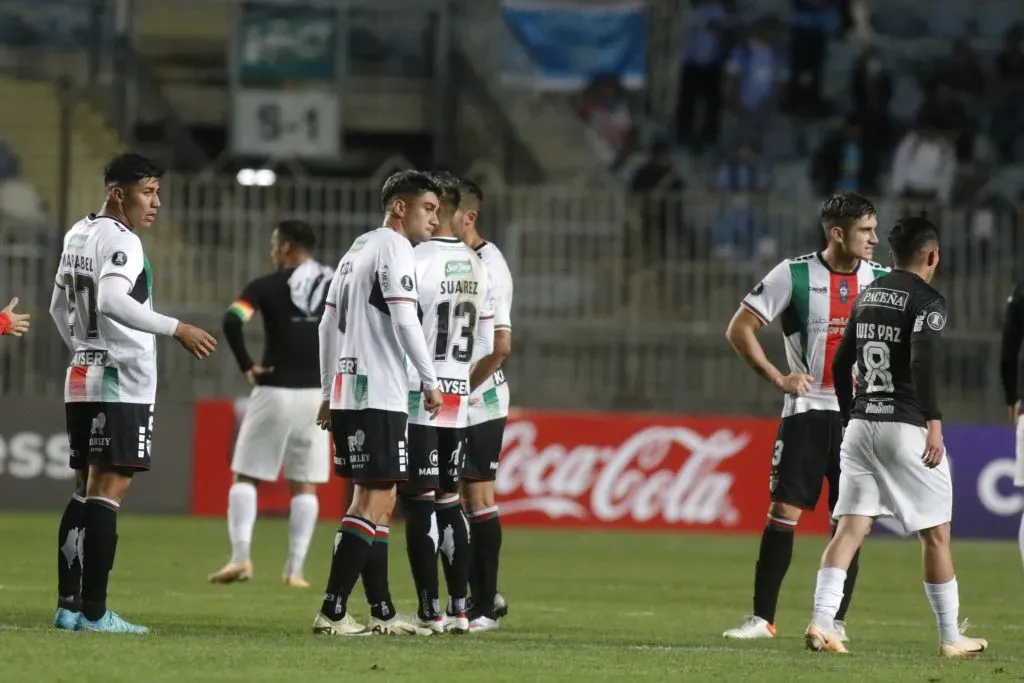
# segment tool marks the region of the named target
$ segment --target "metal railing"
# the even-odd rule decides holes
[[[743,295],[781,258],[814,251],[822,241],[816,207],[765,197],[666,192],[643,196],[552,187],[486,187],[480,231],[503,249],[515,278],[515,351],[506,366],[516,405],[551,408],[650,409],[696,412],[776,414],[781,397],[738,360],[722,334]],[[233,180],[168,177],[163,180],[164,209],[156,228],[143,238],[152,264],[156,308],[219,332],[221,314],[249,280],[268,271],[269,238],[275,222],[288,216],[308,221],[319,235],[318,258],[334,263],[358,233],[381,223],[376,184],[329,181],[280,182],[271,188],[238,187]],[[1020,207],[1000,210],[908,206],[884,201],[879,204],[881,231],[877,260],[888,263],[884,230],[902,213],[927,211],[940,225],[944,242],[937,286],[946,296],[950,314],[942,361],[943,399],[949,419],[1002,419],[997,370],[1001,310],[1024,254]],[[54,235],[53,225],[28,228],[0,222],[0,296],[18,295],[36,316],[31,338],[0,342],[0,393],[60,395],[66,354],[46,313],[57,255],[55,246],[32,235]],[[198,364],[168,339],[159,340],[160,387],[169,396],[230,395],[245,390],[226,345],[212,360]],[[783,364],[781,332],[773,325],[760,336],[771,358]],[[261,339],[259,322],[246,328],[257,350]]]

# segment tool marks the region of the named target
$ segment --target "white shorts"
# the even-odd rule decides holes
[[[321,401],[321,390],[317,388],[299,389],[272,387],[257,387],[252,390],[237,438],[231,466],[233,472],[259,480],[276,481],[283,465],[285,478],[292,481],[311,483],[326,483],[330,473],[329,434],[316,426],[316,417]]]
[[[900,521],[906,532],[914,532],[951,522],[953,497],[951,476],[947,457],[934,469],[927,468],[921,461],[925,448],[926,428],[897,422],[877,422],[854,419],[850,421],[843,438],[840,460],[841,469],[838,500],[832,518],[850,515],[873,517],[892,517]]]
[[[1014,484],[1019,487],[1024,487],[1024,417],[1017,419],[1016,428],[1016,446],[1014,478]]]

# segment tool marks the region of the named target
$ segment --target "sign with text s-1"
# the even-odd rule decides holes
[[[337,158],[341,149],[341,128],[339,96],[335,91],[310,89],[296,90],[280,90],[239,88],[235,93],[233,102],[232,149],[237,154],[290,158]]]
[[[68,467],[69,448],[65,422],[64,402],[58,400],[0,398],[0,509],[61,510],[75,489],[74,472]],[[150,471],[136,475],[125,498],[124,512],[185,513],[189,508],[192,438],[192,404],[157,401],[155,409]]]

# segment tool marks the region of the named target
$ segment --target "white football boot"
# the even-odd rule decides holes
[[[723,637],[731,639],[745,639],[776,638],[776,630],[774,625],[770,624],[763,618],[751,615],[747,617],[743,623],[738,627],[723,632]]]

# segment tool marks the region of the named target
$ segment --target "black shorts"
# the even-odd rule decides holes
[[[773,502],[785,503],[807,510],[813,510],[819,500],[823,484],[826,479],[829,485],[828,508],[832,510],[837,502],[840,467],[840,449],[842,438],[842,423],[838,411],[812,410],[783,418],[780,425],[772,456],[770,483],[771,498]]]
[[[151,466],[151,450],[154,408],[153,404],[101,402],[71,402],[65,404],[67,429],[70,449],[70,467],[74,470],[87,470],[91,464],[137,471],[148,471]]]
[[[478,424],[469,426],[467,442],[468,448],[465,467],[463,471],[463,479],[471,481],[492,481],[496,480],[496,474],[503,442],[503,435],[507,418],[503,417]]]
[[[351,478],[355,483],[388,482],[400,482],[408,479],[408,461],[406,447],[406,429],[407,417],[405,413],[373,409],[357,410],[331,410],[331,427],[335,448],[335,473],[341,477]]]
[[[440,490],[450,493],[458,492],[463,468],[465,464],[466,442],[466,430],[451,428],[443,428],[414,424],[409,424],[409,435],[410,470],[408,484],[409,490]]]

